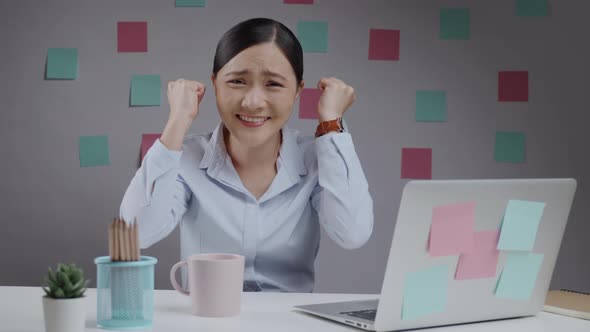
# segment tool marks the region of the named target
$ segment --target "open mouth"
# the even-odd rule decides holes
[[[240,114],[236,114],[236,117],[245,125],[251,127],[256,127],[261,125],[265,122],[271,118],[269,117],[264,117],[258,116],[252,117],[254,116],[247,116]]]

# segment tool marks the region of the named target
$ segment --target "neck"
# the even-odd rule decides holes
[[[270,140],[259,146],[251,147],[239,142],[235,137],[230,134],[228,130],[224,127],[224,140],[228,154],[231,158],[235,168],[239,170],[257,169],[269,167],[269,166],[276,167],[276,161],[278,157],[282,139],[282,134],[280,131]]]

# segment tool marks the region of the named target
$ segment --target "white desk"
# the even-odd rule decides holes
[[[295,331],[362,331],[357,329],[293,311],[292,305],[326,302],[376,298],[376,295],[335,294],[267,293],[243,293],[242,312],[240,316],[229,318],[203,318],[190,315],[189,298],[174,291],[164,290],[156,290],[155,295],[155,311],[152,331],[189,331],[193,332],[216,331],[278,331],[282,332]],[[21,332],[44,332],[43,314],[41,297],[44,293],[40,287],[0,287],[0,331]],[[481,323],[459,325],[423,330],[428,332],[471,331],[479,332],[496,331],[540,332],[545,331],[590,332],[590,321],[577,319],[541,312],[536,317],[522,318]],[[86,331],[107,331],[96,328],[96,289],[89,289],[86,294],[88,298],[86,324]]]

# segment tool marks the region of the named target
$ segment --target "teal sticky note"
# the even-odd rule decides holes
[[[501,231],[497,249],[500,250],[517,250],[528,251],[532,250],[534,245],[538,228],[544,211],[545,203],[540,202],[517,200],[509,200],[506,208],[501,227]]]
[[[511,132],[500,131],[496,132],[494,152],[494,158],[496,162],[519,163],[523,163],[525,160],[525,134],[521,132]]]
[[[446,40],[468,40],[470,37],[470,12],[468,8],[442,8],[440,11],[440,38]]]
[[[177,7],[205,7],[206,5],[206,0],[176,0],[175,5]]]
[[[110,155],[109,150],[108,137],[103,135],[104,136],[83,136],[79,137],[79,151],[80,167],[86,167],[101,166],[110,165]]]
[[[402,320],[413,320],[427,315],[445,311],[447,300],[449,273],[449,268],[446,264],[414,272],[408,272],[405,279],[403,296],[402,315]]]
[[[328,23],[320,21],[299,21],[297,28],[297,36],[300,42],[304,52],[326,53],[328,46]]]
[[[78,77],[78,52],[77,48],[49,48],[47,52],[46,75],[46,79],[60,79],[73,80]]]
[[[499,298],[519,300],[528,300],[530,297],[534,288],[538,274],[544,258],[544,254],[539,254],[527,252],[512,252],[507,255],[503,270],[498,281],[495,292],[495,296]]]
[[[516,0],[516,15],[519,16],[540,17],[544,16],[548,16],[548,0]]]
[[[446,91],[416,91],[416,121],[423,122],[446,122]]]
[[[159,75],[133,75],[131,83],[131,106],[160,106],[161,96],[161,80]]]

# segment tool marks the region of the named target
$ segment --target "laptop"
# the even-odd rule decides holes
[[[576,188],[576,181],[572,179],[491,179],[487,180],[414,180],[406,183],[402,195],[380,295],[372,300],[300,305],[294,306],[295,310],[307,313],[370,331],[392,331],[467,323],[536,315],[542,308],[550,283]],[[475,206],[471,210],[472,232],[466,234],[496,230],[496,241],[489,241],[487,255],[496,251],[496,259],[487,262],[488,277],[478,275],[466,273],[468,264],[461,264],[461,279],[457,269],[461,254],[441,255],[440,250],[434,255],[431,250],[439,250],[440,238],[436,239],[436,245],[430,246],[434,208],[451,206]],[[519,236],[513,225],[534,227],[534,211],[523,212],[522,206],[541,208],[541,214],[537,213],[536,235],[530,228]],[[430,294],[420,300],[415,283],[433,277],[433,281],[423,287]],[[534,264],[514,264],[516,258],[542,257],[535,269]],[[527,287],[514,288],[521,280],[516,279],[528,274],[533,276]],[[527,273],[514,272],[515,266],[529,266]],[[458,236],[448,233],[436,231],[436,236]],[[479,243],[483,246],[484,241],[474,241],[471,248],[477,248]],[[495,250],[502,240],[502,247],[512,250]],[[509,214],[510,222],[503,223],[503,218]]]

